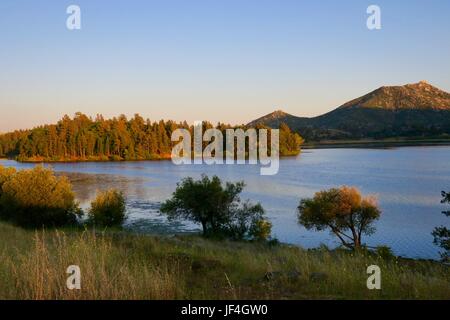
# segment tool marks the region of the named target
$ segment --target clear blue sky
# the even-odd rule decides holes
[[[343,1],[229,0],[100,1],[94,0],[53,1],[0,0],[0,132],[57,121],[63,114],[73,115],[77,110],[92,115],[101,113],[108,117],[123,113],[127,115],[139,113],[152,119],[205,120],[242,123],[278,109],[300,116],[310,116],[322,114],[349,100],[381,86],[411,83],[425,80],[450,92],[450,0],[381,1],[347,0]],[[366,28],[366,8],[371,4],[380,5],[382,12],[382,30],[371,31]],[[82,30],[77,31],[66,30],[66,7],[75,3],[81,7]]]

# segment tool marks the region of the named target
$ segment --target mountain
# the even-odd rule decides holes
[[[291,129],[304,126],[308,124],[310,118],[300,117],[294,116],[285,112],[278,110],[255,120],[249,123],[248,126],[255,126],[261,124],[271,127],[278,128],[282,122],[287,124]]]
[[[384,86],[370,93],[346,103],[339,108],[378,108],[390,110],[403,110],[407,109],[420,110],[425,110],[429,109],[434,110],[450,110],[450,94],[435,87],[424,81],[413,84],[409,84],[402,86]]]
[[[450,94],[431,85],[424,81],[418,83],[401,86],[383,86],[365,95],[350,101],[330,112],[313,118],[298,117],[279,110],[253,121],[249,125],[265,125],[271,127],[278,127],[281,123],[285,123],[293,130],[298,132],[309,141],[314,141],[326,139],[349,139],[372,138],[405,137],[430,137],[450,134]]]

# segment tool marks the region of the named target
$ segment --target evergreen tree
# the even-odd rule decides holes
[[[193,126],[189,126],[186,122],[178,123],[171,121],[163,121],[153,122],[148,119],[144,120],[138,113],[128,120],[125,115],[110,119],[106,119],[101,115],[97,115],[94,120],[79,112],[72,118],[66,115],[57,124],[40,126],[30,130],[22,130],[0,135],[0,157],[7,157],[14,158],[20,161],[52,161],[93,160],[148,160],[166,158],[170,156],[173,145],[171,138],[172,133],[179,128],[188,129],[193,135]],[[280,130],[280,155],[294,155],[299,153],[302,139],[298,134],[292,132],[287,125],[281,125]],[[214,126],[222,131],[232,128],[248,129],[244,126],[235,127],[221,123]],[[203,130],[215,127],[208,122],[203,122]],[[261,126],[255,129],[271,129]],[[205,147],[209,142],[204,142]]]

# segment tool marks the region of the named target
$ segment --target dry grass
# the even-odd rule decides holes
[[[0,222],[0,299],[318,299],[450,299],[450,268],[435,262],[398,260],[387,261],[372,255],[353,255],[344,252],[308,251],[283,245],[272,247],[256,244],[210,241],[195,237],[163,238],[133,235],[119,232],[97,233],[90,231],[79,232],[75,230],[29,232]],[[366,285],[366,267],[375,263],[382,269],[382,290],[367,290]],[[68,290],[66,286],[66,270],[69,265],[78,265],[81,269],[81,290]],[[273,277],[269,280],[265,279],[266,272],[272,272]]]
[[[57,231],[49,234],[45,232],[37,232],[33,235],[32,246],[27,250],[13,250],[8,253],[4,249],[1,255],[2,265],[1,269],[2,289],[0,289],[0,298],[7,299],[31,299],[35,300],[50,299],[173,299],[179,298],[183,287],[179,282],[178,266],[160,261],[144,260],[137,259],[131,250],[124,250],[113,245],[112,239],[87,231],[68,235]],[[78,265],[81,270],[81,282],[82,290],[68,290],[66,286],[66,280],[69,275],[65,272],[69,265]]]

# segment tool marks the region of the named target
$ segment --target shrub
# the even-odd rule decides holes
[[[437,245],[443,249],[440,253],[441,257],[444,262],[450,262],[450,229],[444,226],[440,226],[435,228],[432,233],[434,240],[434,244]],[[450,192],[446,192],[442,191],[442,198],[441,203],[450,203]],[[450,218],[450,210],[448,211],[444,211],[441,213]]]
[[[270,239],[271,238],[271,234],[272,224],[271,222],[265,219],[261,218],[262,219],[257,219],[253,221],[250,227],[249,234],[251,238],[257,241],[266,241]]]
[[[379,257],[385,260],[390,260],[395,258],[395,256],[392,250],[389,246],[381,245],[380,245],[376,247],[375,252]]]
[[[77,224],[77,219],[82,213],[75,201],[75,199],[71,184],[66,177],[56,177],[51,169],[47,169],[41,166],[36,166],[35,168],[16,172],[13,170],[5,171],[5,169],[0,170],[0,180],[4,181],[1,186],[0,199],[0,215],[2,219],[8,220],[23,227],[41,227],[46,226],[50,227]]]
[[[88,214],[89,216],[88,222],[95,225],[104,227],[108,227],[121,226],[126,218],[125,198],[122,192],[114,189],[111,189],[106,191],[98,193],[95,199],[91,204],[91,207]]]
[[[222,226],[220,226],[220,230],[216,233],[221,233],[231,239],[238,240],[244,240],[242,239],[250,240],[265,241],[270,238],[272,224],[264,218],[264,209],[259,203],[255,205],[251,204],[248,200],[239,207],[236,207],[229,211],[229,220]]]
[[[0,197],[2,193],[2,189],[5,182],[9,181],[12,176],[16,173],[16,169],[11,167],[5,168],[4,166],[0,166]]]

